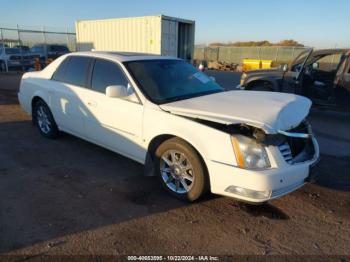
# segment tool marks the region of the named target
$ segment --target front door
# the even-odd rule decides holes
[[[114,151],[118,152],[136,160],[144,160],[146,151],[142,146],[142,141],[141,137],[142,131],[143,106],[134,95],[135,100],[131,101],[127,99],[119,98],[110,98],[105,95],[105,91],[108,86],[115,85],[123,85],[132,89],[127,78],[118,64],[108,60],[100,59],[96,59],[93,68],[91,75],[91,88],[86,90],[84,102],[88,111],[84,121],[85,123],[87,137],[91,140]]]
[[[350,54],[348,54],[341,65],[338,71],[335,81],[335,100],[337,105],[350,109]]]
[[[339,53],[337,54],[330,54],[319,57],[314,58],[307,66],[305,72],[305,79],[309,79],[309,83],[304,83],[303,88],[305,89],[308,96],[314,103],[324,105],[335,105],[334,83],[339,66],[342,60],[343,55]]]
[[[312,49],[308,49],[299,54],[294,60],[291,64],[289,69],[286,73],[285,71],[282,81],[281,88],[279,91],[287,93],[292,93],[301,95],[305,95],[302,88],[303,76],[304,68],[307,60],[310,56],[313,50]]]

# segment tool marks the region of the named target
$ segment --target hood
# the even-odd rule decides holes
[[[276,134],[278,130],[285,131],[297,126],[308,115],[311,105],[311,101],[304,97],[296,95],[273,92],[249,91],[227,91],[174,102],[160,105],[163,110],[179,115],[211,121],[229,125],[230,124],[245,124],[260,128],[269,134]]]
[[[280,69],[261,69],[257,70],[251,70],[244,73],[249,77],[255,76],[259,76],[261,75],[265,77],[281,77],[281,79],[283,75],[283,71]]]

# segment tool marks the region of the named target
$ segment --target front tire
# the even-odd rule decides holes
[[[38,128],[41,135],[47,138],[53,139],[58,137],[59,135],[59,131],[57,125],[49,108],[45,102],[41,100],[40,100],[35,103],[33,110],[33,119],[35,124]]]
[[[202,159],[194,148],[184,141],[178,138],[171,138],[171,139],[164,141],[157,149],[155,153],[154,167],[163,187],[171,194],[177,198],[193,202],[202,196],[208,190],[209,183],[206,169]]]

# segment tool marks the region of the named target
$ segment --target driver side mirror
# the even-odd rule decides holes
[[[318,62],[314,62],[312,65],[313,70],[314,69],[318,69],[319,67],[319,63]]]
[[[112,85],[107,87],[105,92],[107,97],[114,98],[122,98],[127,96],[127,88],[125,86],[121,85]]]
[[[283,72],[287,72],[289,68],[288,65],[289,64],[286,64],[282,65],[282,68]]]

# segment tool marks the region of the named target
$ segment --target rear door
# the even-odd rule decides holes
[[[309,64],[305,73],[306,74],[305,78],[308,77],[311,79],[310,83],[306,85],[305,83],[303,86],[307,91],[308,97],[314,101],[317,104],[331,105],[335,103],[334,94],[334,82],[336,75],[338,69],[342,58],[342,54],[330,54],[319,57],[314,58]]]
[[[350,109],[350,53],[348,53],[346,57],[340,66],[336,76],[335,83],[335,96],[336,104],[342,107],[346,107]]]
[[[86,91],[84,103],[87,108],[87,113],[85,117],[86,134],[89,140],[120,153],[128,156],[136,160],[144,160],[145,154],[145,149],[140,146],[142,143],[141,139],[143,112],[143,105],[137,100],[131,101],[126,98],[112,98],[105,95],[106,88],[111,85],[122,85],[129,88],[132,92],[132,88],[122,69],[117,63],[108,60],[100,59],[96,59],[91,74],[90,89]]]
[[[52,88],[50,91],[50,98],[52,110],[55,118],[60,128],[66,131],[82,137],[85,137],[84,124],[84,118],[89,115],[89,111],[84,102],[84,97],[86,89],[89,69],[93,60],[92,58],[81,56],[68,56],[61,64],[52,77]]]

